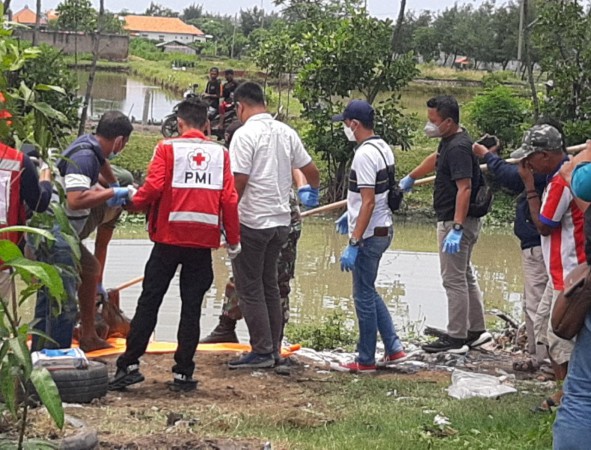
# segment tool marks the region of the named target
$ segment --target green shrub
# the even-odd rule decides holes
[[[330,349],[343,348],[351,350],[357,342],[358,336],[346,323],[346,319],[342,312],[334,311],[332,314],[324,318],[321,323],[312,325],[308,324],[294,325],[288,324],[285,331],[285,335],[290,342],[300,344],[305,347],[320,351]]]
[[[531,115],[528,101],[517,96],[513,90],[505,86],[497,85],[487,88],[483,93],[477,95],[466,107],[467,117],[481,135],[486,133],[497,136],[505,146],[517,145],[521,140],[523,131],[531,120]]]

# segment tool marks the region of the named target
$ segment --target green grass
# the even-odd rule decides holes
[[[251,414],[243,414],[235,420],[234,435],[238,437],[258,437],[269,440],[280,448],[304,449],[414,449],[529,449],[542,450],[551,448],[551,415],[533,415],[528,408],[540,401],[538,396],[530,394],[514,394],[497,399],[454,400],[446,394],[447,381],[439,382],[415,377],[395,378],[390,375],[366,376],[356,377],[338,374],[334,383],[324,383],[315,396],[311,396],[301,415],[286,416],[272,408],[262,408]],[[443,431],[432,422],[437,413],[449,418],[451,425]]]

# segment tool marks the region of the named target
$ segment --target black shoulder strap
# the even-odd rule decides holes
[[[68,161],[72,156],[80,151],[85,150],[93,150],[93,145],[86,143],[82,143],[72,149],[67,153],[62,154],[62,156],[57,166],[61,176],[65,176],[66,165],[71,161]]]
[[[395,185],[395,178],[394,169],[391,170],[383,153],[379,147],[370,142],[365,142],[364,145],[366,144],[371,146],[375,148],[381,156],[384,161],[386,170],[388,175],[389,183],[390,187],[396,186]]]

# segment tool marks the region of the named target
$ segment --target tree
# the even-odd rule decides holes
[[[58,29],[72,31],[92,32],[96,26],[96,9],[95,11],[90,0],[65,0],[57,6],[56,11],[58,15],[57,24]]]
[[[413,44],[412,44],[414,51],[422,57],[424,62],[429,62],[437,59],[439,55],[438,39],[436,30],[430,26],[426,26],[424,27],[420,27],[416,29],[413,35]]]
[[[198,5],[194,3],[184,9],[183,10],[182,14],[182,18],[184,21],[188,21],[198,19],[202,17],[203,13],[203,9],[202,5]]]
[[[329,169],[329,185],[328,200],[340,199],[346,191],[346,170],[352,154],[350,146],[342,132],[342,127],[330,122],[330,116],[342,111],[353,92],[359,93],[373,104],[380,92],[389,92],[387,99],[375,105],[377,113],[376,130],[392,145],[408,145],[408,135],[397,103],[400,90],[418,73],[412,54],[406,54],[393,58],[391,46],[393,26],[390,20],[379,20],[368,16],[363,9],[359,12],[351,9],[345,14],[333,4],[330,12],[320,6],[311,6],[307,2],[297,11],[309,18],[289,25],[287,29],[288,36],[273,34],[273,40],[265,44],[277,47],[266,53],[272,55],[267,61],[258,61],[261,66],[271,70],[279,71],[300,66],[295,89],[295,95],[303,105],[302,116],[311,123],[303,137],[307,146],[319,152],[327,162]]]
[[[564,121],[567,138],[571,144],[586,141],[591,133],[591,124],[589,120],[591,116],[591,37],[588,32],[591,22],[590,14],[580,2],[570,1],[539,2],[537,20],[533,29],[533,41],[538,45],[541,58],[539,62],[542,70],[547,73],[548,79],[553,81],[553,88],[548,92],[542,107],[542,111]]]
[[[149,6],[143,14],[147,16],[168,17],[178,17],[179,13],[174,11],[171,9],[160,4],[156,3],[152,1]]]
[[[263,9],[260,9],[255,6],[253,8],[244,10],[240,9],[240,26],[243,34],[248,37],[255,29],[262,28],[264,23],[265,14]]]

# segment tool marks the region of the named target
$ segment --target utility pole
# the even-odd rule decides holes
[[[525,61],[532,98],[534,109],[534,119],[537,120],[539,116],[539,102],[537,95],[533,73],[533,65],[531,61],[530,41],[529,32],[530,24],[527,24],[523,29],[524,58]],[[528,19],[528,0],[522,0],[522,7],[524,23],[526,23]]]
[[[237,14],[236,12],[235,16],[233,32],[232,36],[231,53],[231,59],[235,58],[234,57],[234,51],[235,39],[237,24],[238,19],[237,18]]]
[[[519,24],[518,45],[518,51],[517,58],[520,62],[522,59],[522,50],[524,26],[524,4],[525,0],[521,0],[520,3],[520,19]]]

